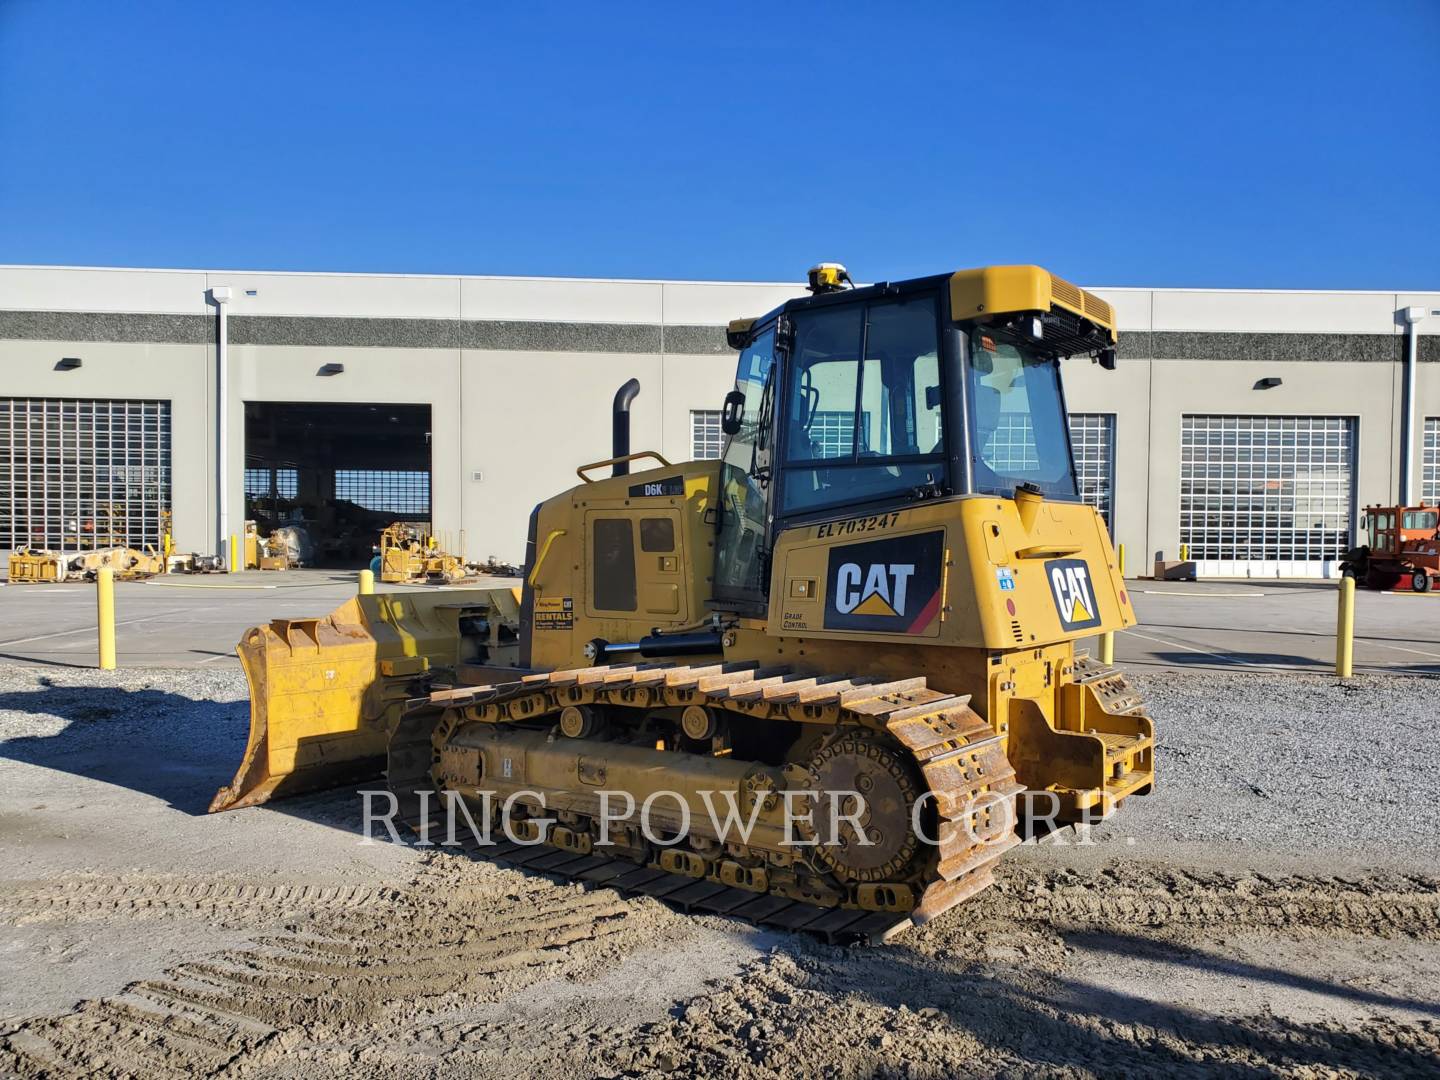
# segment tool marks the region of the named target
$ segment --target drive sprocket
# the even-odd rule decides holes
[[[860,883],[896,880],[909,875],[921,844],[910,820],[921,788],[903,750],[873,735],[851,730],[825,743],[807,763],[806,789],[815,794],[810,816],[799,821],[798,829],[806,843],[815,843],[809,854],[843,881]]]

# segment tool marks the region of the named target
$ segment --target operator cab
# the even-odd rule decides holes
[[[760,319],[731,323],[729,340],[740,352],[735,389],[727,396],[721,423],[728,437],[721,468],[714,599],[723,606],[763,606],[768,588],[769,552],[781,530],[814,522],[878,515],[918,501],[965,495],[1012,496],[1017,486],[1030,485],[1051,499],[1078,499],[1058,362],[1062,357],[1085,353],[1113,368],[1115,333],[1109,304],[1033,266],[995,267],[856,289],[838,264],[821,264],[810,272],[812,296],[793,300]]]

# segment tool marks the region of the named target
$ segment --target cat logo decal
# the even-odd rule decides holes
[[[934,635],[938,630],[944,543],[944,531],[890,537],[865,543],[838,546],[830,550],[828,561],[828,584],[824,623],[825,629],[847,629],[892,634]]]
[[[1045,572],[1062,628],[1071,631],[1098,627],[1101,623],[1093,583],[1087,562],[1080,559],[1058,559],[1045,562]]]

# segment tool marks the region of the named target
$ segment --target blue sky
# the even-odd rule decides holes
[[[1038,262],[1088,285],[1440,289],[1440,1],[1094,3],[682,4],[191,2],[0,0],[0,262],[361,271],[794,280],[815,260],[844,260],[859,279],[898,278],[991,262]]]

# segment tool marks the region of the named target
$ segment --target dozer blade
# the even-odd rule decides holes
[[[513,590],[446,591],[432,595],[378,594],[354,597],[324,618],[278,619],[247,631],[236,648],[251,692],[249,736],[243,757],[232,782],[218,791],[208,809],[212,812],[262,804],[274,799],[380,776],[388,739],[406,698],[428,692],[429,676],[438,669],[453,669],[460,664],[512,664],[519,608]]]

